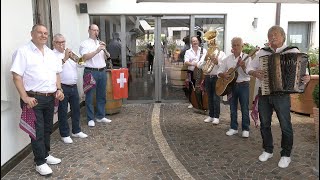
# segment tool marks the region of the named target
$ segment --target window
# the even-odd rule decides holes
[[[287,45],[296,46],[300,49],[301,52],[307,52],[309,48],[310,44],[310,38],[311,26],[311,22],[289,22],[288,25],[287,41]]]
[[[33,10],[33,20],[34,24],[42,24],[46,26],[49,34],[48,39],[47,45],[50,49],[52,46],[52,42],[53,36],[52,31],[52,27],[51,8],[51,4],[50,0],[32,0]]]

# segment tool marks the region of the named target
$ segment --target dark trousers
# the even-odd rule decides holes
[[[36,119],[35,125],[36,131],[36,138],[34,141],[30,136],[31,140],[31,144],[34,156],[34,160],[37,166],[47,163],[45,158],[49,155],[50,147],[50,136],[52,132],[53,123],[54,107],[54,96],[43,96],[35,95],[34,97],[37,99],[38,103],[33,109],[35,113]],[[21,99],[21,106],[23,102]]]
[[[191,101],[191,92],[193,91],[193,87],[195,84],[195,80],[193,75],[193,71],[189,70],[187,70],[187,76],[189,77],[186,77],[190,79],[188,80],[192,82],[189,82],[187,89],[186,88],[185,93],[186,97],[188,97],[190,103]]]
[[[290,109],[290,97],[287,93],[282,95],[259,96],[259,102],[258,106],[259,116],[261,122],[260,127],[261,134],[263,141],[263,147],[265,151],[269,153],[273,153],[273,140],[271,128],[271,122],[272,118],[273,110],[275,110],[277,116],[280,124],[281,132],[282,130],[281,146],[282,150],[281,151],[281,156],[285,156],[290,157],[292,149],[293,143],[293,132],[291,120]]]
[[[152,72],[153,70],[153,58],[152,60],[148,60],[148,71]]]
[[[209,115],[212,118],[219,118],[220,114],[220,96],[217,95],[216,92],[215,88],[217,79],[217,76],[213,76],[207,75],[205,77],[205,85],[208,96]]]
[[[241,83],[235,83],[235,84],[232,89],[232,96],[230,100],[231,123],[230,125],[231,129],[238,130],[237,114],[238,106],[238,100],[240,103],[242,119],[242,130],[249,131],[250,122],[249,113],[249,82],[243,82]]]
[[[71,114],[72,124],[72,133],[75,134],[80,132],[81,131],[80,124],[80,107],[79,96],[78,92],[77,85],[71,86],[63,85],[62,83],[62,87],[64,94],[64,100],[59,102],[58,115],[59,129],[61,137],[68,137],[70,132],[67,116],[68,108],[68,103],[70,103]]]
[[[95,118],[100,119],[105,117],[106,94],[107,78],[107,73],[104,71],[99,71],[84,69],[84,75],[88,73],[92,73],[92,75],[94,78],[96,82],[96,87],[91,89],[86,93],[85,100],[86,105],[87,121],[94,120]],[[95,92],[96,94],[96,114],[94,111],[93,98]]]

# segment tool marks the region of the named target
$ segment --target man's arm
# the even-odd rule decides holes
[[[18,74],[14,72],[12,72],[13,76],[13,81],[20,96],[20,97],[23,101],[25,103],[29,106],[28,107],[32,108],[37,105],[37,100],[35,98],[31,97],[30,98],[26,92],[25,88],[24,88],[22,76],[21,76]]]
[[[60,100],[61,102],[64,98],[64,96],[63,91],[61,87],[61,81],[60,74],[58,73],[56,73],[56,85],[57,89],[56,94],[56,98]]]

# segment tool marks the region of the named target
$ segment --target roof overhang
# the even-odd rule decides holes
[[[319,5],[319,0],[196,0],[198,1],[192,0],[136,0],[137,3],[147,2],[151,2],[170,3],[298,3],[307,4],[318,3]]]

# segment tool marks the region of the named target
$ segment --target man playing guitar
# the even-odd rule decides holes
[[[231,88],[231,94],[228,95],[228,99],[230,103],[231,120],[230,129],[226,133],[226,135],[231,136],[238,133],[237,111],[238,101],[239,100],[241,108],[242,120],[242,137],[249,138],[249,128],[250,124],[249,111],[249,88],[250,76],[245,73],[246,65],[249,61],[243,61],[243,59],[249,59],[250,57],[246,58],[247,54],[242,53],[243,45],[243,40],[239,37],[235,37],[231,40],[232,48],[232,54],[227,57],[222,63],[218,70],[218,77],[226,79],[231,78],[235,78],[236,80],[235,84]],[[230,74],[228,70],[236,67],[241,67],[236,69],[235,73],[239,76]]]

